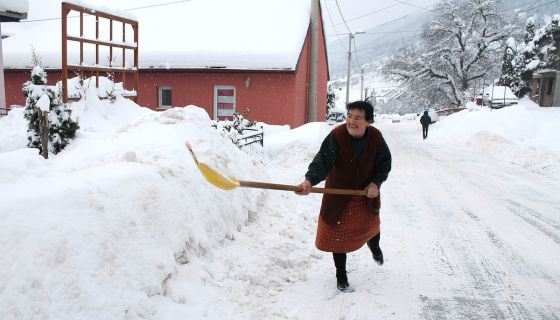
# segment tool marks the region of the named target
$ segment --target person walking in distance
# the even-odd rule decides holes
[[[347,253],[357,250],[367,243],[374,261],[379,265],[383,265],[384,261],[383,253],[379,245],[380,239],[380,186],[386,180],[391,169],[391,153],[380,131],[372,126],[373,118],[373,107],[368,102],[356,101],[347,105],[347,123],[335,127],[322,143],[319,151],[310,164],[304,180],[300,185],[301,189],[297,194],[306,195],[310,193],[311,187],[326,179],[325,188],[367,190],[367,196],[355,196],[324,194],[320,210],[315,245],[319,250],[332,253],[336,270],[337,288],[342,291],[350,290],[346,270]]]
[[[420,119],[420,122],[422,126],[423,135],[423,139],[426,139],[428,135],[428,129],[431,122],[431,118],[429,115],[427,110],[426,110]]]

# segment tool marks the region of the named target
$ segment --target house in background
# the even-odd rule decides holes
[[[558,16],[554,16],[548,24],[535,31],[536,35],[531,44],[534,47],[539,48],[538,53],[538,58],[542,64],[544,63],[544,69],[537,70],[533,73],[533,77],[531,99],[542,107],[560,107],[560,20]]]
[[[310,121],[324,121],[326,110],[328,67],[320,0],[216,0],[179,2],[132,11],[139,23],[139,83],[137,97],[137,104],[156,110],[194,105],[204,108],[213,119],[228,117],[235,111],[241,113],[250,110],[248,118],[272,124],[288,124],[294,127]],[[48,72],[49,83],[53,84],[61,79],[61,20],[43,21],[33,29],[24,31],[4,40],[6,76],[6,100],[8,105],[24,105],[24,99],[21,93],[22,84],[29,79],[32,66],[31,47],[41,59],[43,68]],[[115,53],[111,58],[108,52],[99,54],[108,66],[111,59],[117,66],[122,63],[121,53]],[[78,48],[69,47],[69,63],[79,61]],[[96,39],[94,23],[92,28],[85,23],[84,37]],[[79,27],[75,22],[68,32],[79,36]],[[93,65],[96,59],[90,55],[84,56],[84,62]],[[108,35],[101,31],[98,40],[108,40]],[[134,61],[125,54],[125,61]]]
[[[28,6],[27,0],[16,0],[18,1],[2,2],[0,9],[0,22],[19,22],[21,20],[27,18],[27,14]],[[4,115],[7,113],[5,93],[5,88],[3,56],[2,43],[4,41],[0,41],[0,115]],[[2,34],[2,28],[0,23],[0,34],[3,40],[5,37],[3,32]]]
[[[533,74],[533,83],[532,88],[531,99],[542,107],[560,107],[560,70],[542,70]]]
[[[377,113],[387,113],[391,112],[394,108],[395,102],[397,98],[403,94],[402,92],[396,89],[392,88],[382,88],[380,89],[376,89],[377,111]]]

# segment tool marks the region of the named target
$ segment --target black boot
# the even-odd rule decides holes
[[[383,254],[380,248],[378,248],[378,254],[372,252],[372,255],[375,262],[379,265],[383,265],[384,261]]]
[[[337,282],[337,288],[341,291],[345,291],[349,290],[349,285],[346,272],[345,270],[337,270],[336,274]]]
[[[379,246],[380,237],[380,233],[373,238],[368,241],[367,244],[369,248],[372,253],[373,260],[379,265],[383,265],[384,261],[383,254]]]
[[[347,257],[346,253],[333,253],[333,257],[335,266],[336,268],[337,288],[341,291],[345,291],[349,290],[349,285],[347,276],[346,271],[346,257]]]

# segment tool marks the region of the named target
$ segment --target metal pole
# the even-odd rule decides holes
[[[349,98],[350,80],[350,74],[351,68],[350,70],[351,64],[351,42],[353,37],[353,33],[349,33],[349,38],[348,57],[347,76],[346,96],[346,106],[349,102]]]
[[[489,101],[489,105],[491,109],[492,107],[494,87],[494,81],[496,80],[492,79],[492,85],[491,96]]]
[[[484,98],[485,82],[485,78],[483,78],[482,91],[482,106],[484,106]]]
[[[312,10],[311,15],[310,39],[309,70],[309,77],[308,100],[307,122],[312,122],[317,121],[317,89],[318,83],[317,79],[318,77],[317,73],[318,57],[318,32],[319,28],[318,17],[318,12],[319,0],[311,0],[312,2],[311,6]]]
[[[364,68],[366,67],[362,66],[361,71],[361,77],[360,94],[360,100],[364,100],[363,90],[364,74]]]

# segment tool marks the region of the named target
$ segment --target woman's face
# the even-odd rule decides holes
[[[355,138],[362,138],[365,133],[366,129],[369,124],[365,116],[365,111],[360,109],[350,109],[347,114],[346,125],[348,131],[351,136]]]

